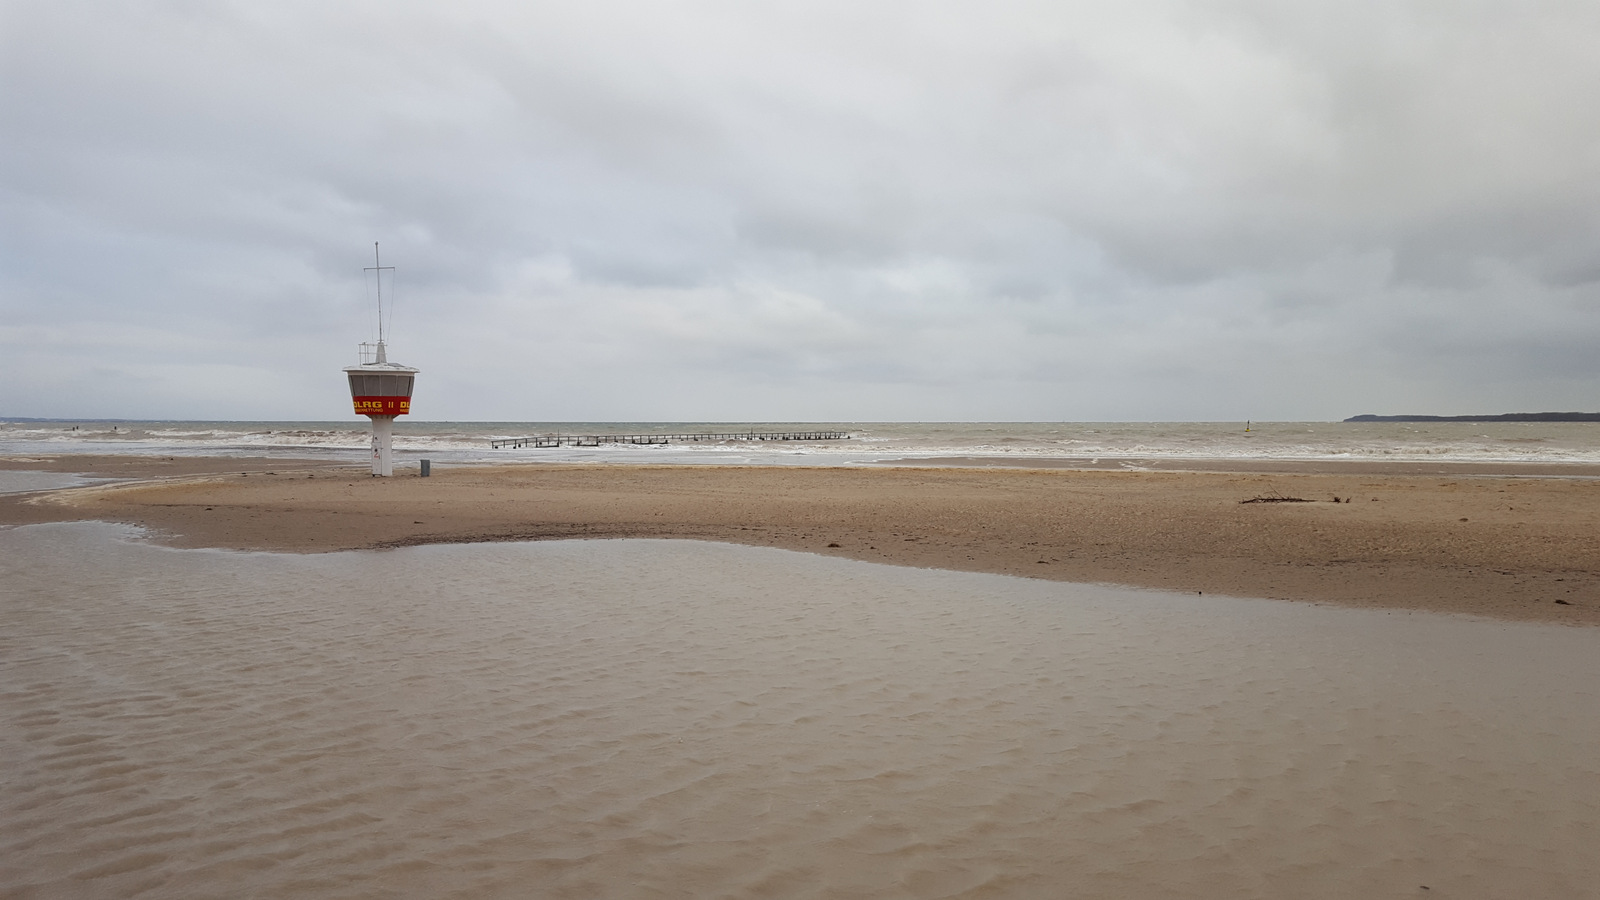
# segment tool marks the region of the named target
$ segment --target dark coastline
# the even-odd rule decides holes
[[[1511,413],[1491,415],[1438,416],[1434,415],[1358,415],[1342,420],[1347,423],[1366,422],[1600,422],[1600,413],[1566,412],[1542,412],[1538,413]]]

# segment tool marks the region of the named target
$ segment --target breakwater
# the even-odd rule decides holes
[[[820,441],[843,440],[850,438],[849,432],[829,431],[793,431],[765,432],[748,431],[742,432],[650,433],[628,434],[550,434],[490,440],[493,449],[540,448],[555,448],[564,446],[595,447],[605,444],[657,445],[681,442],[776,441]]]

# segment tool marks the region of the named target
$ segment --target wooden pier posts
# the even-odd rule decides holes
[[[535,447],[533,448],[555,448],[564,446],[597,447],[606,444],[660,445],[675,442],[772,441],[816,441],[849,439],[850,433],[831,431],[755,432],[580,435],[551,434],[491,440],[491,447],[495,449]]]

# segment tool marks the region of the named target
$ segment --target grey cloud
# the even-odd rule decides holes
[[[430,418],[1325,418],[1397,403],[1416,409],[1589,408],[1599,366],[1582,349],[1596,335],[1600,126],[1589,114],[1600,92],[1600,14],[1587,4],[1432,6],[1379,3],[1028,3],[744,4],[478,3],[144,4],[137,9],[19,2],[0,7],[0,377],[27,389],[0,404],[0,415],[96,415],[61,375],[91,360],[126,373],[129,415],[343,417],[338,388],[300,370],[336,369],[369,328],[361,271],[375,239],[401,269],[396,344],[432,378]],[[278,392],[244,413],[220,399],[276,370]],[[561,376],[531,393],[511,373],[526,359],[549,361]]]

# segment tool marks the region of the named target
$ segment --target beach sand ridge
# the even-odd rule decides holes
[[[951,467],[783,467],[542,464],[436,468],[432,478],[375,479],[350,466],[319,460],[64,458],[9,463],[7,468],[52,468],[135,479],[126,483],[0,498],[0,524],[96,519],[140,525],[171,546],[309,552],[463,542],[627,537],[688,538],[797,550],[891,564],[1184,591],[1600,625],[1600,481],[1570,478],[1345,471],[1200,472]]]

